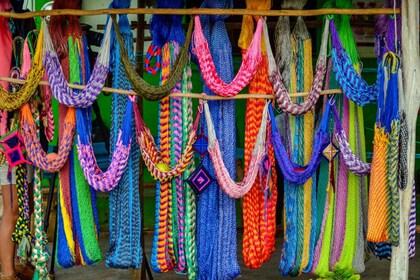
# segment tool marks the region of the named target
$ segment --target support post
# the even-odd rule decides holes
[[[419,44],[419,35],[418,31],[419,21],[419,1],[407,0],[402,0],[401,14],[402,18],[402,60],[403,82],[403,102],[400,109],[405,110],[407,117],[407,123],[409,132],[407,156],[408,173],[407,186],[406,190],[400,192],[400,245],[397,247],[392,247],[392,253],[390,279],[395,280],[402,279],[408,279],[409,269],[408,247],[409,245],[409,221],[412,193],[414,184],[416,143],[416,128],[417,116],[420,103],[420,67]]]
[[[143,64],[144,42],[144,32],[145,18],[144,14],[138,14],[137,17],[136,43],[136,55],[135,59],[136,65],[136,71],[142,78],[143,74]],[[140,201],[141,223],[141,245],[143,249],[143,256],[145,256],[144,251],[145,247],[144,232],[144,193],[143,170],[143,161],[140,157],[139,170],[139,189]],[[134,272],[133,279],[146,280],[146,265],[147,259],[143,258],[142,266],[141,266],[140,270]],[[143,112],[143,100],[139,95],[137,104],[139,108],[141,115]],[[137,4],[138,8],[145,8],[145,0],[138,0]]]

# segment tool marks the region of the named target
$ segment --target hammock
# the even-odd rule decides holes
[[[218,95],[226,97],[231,97],[236,95],[244,88],[248,85],[255,74],[256,73],[261,60],[261,37],[263,20],[259,20],[251,43],[243,57],[243,62],[235,78],[230,83],[226,83],[219,77],[207,42],[203,33],[199,15],[194,17],[195,24],[193,40],[193,52],[198,59],[202,78],[209,89]]]
[[[279,163],[279,166],[286,180],[297,185],[302,185],[311,177],[318,167],[322,157],[322,153],[329,143],[329,137],[327,131],[327,127],[330,109],[330,104],[329,101],[321,121],[319,129],[315,137],[313,150],[310,162],[305,166],[300,166],[292,162],[289,158],[280,133],[277,128],[275,121],[273,107],[269,106],[270,117],[272,125],[272,130],[271,141],[274,147],[276,158]]]
[[[89,107],[96,100],[102,89],[105,83],[107,75],[109,71],[110,34],[112,25],[108,22],[104,38],[100,49],[90,78],[85,88],[80,93],[72,91],[68,86],[67,82],[63,73],[58,56],[54,49],[50,34],[46,25],[45,21],[43,21],[43,28],[45,29],[43,38],[44,40],[44,62],[52,93],[59,103],[70,107],[83,108]]]
[[[353,66],[351,59],[344,48],[337,32],[334,20],[330,20],[330,25],[332,41],[332,58],[334,70],[336,77],[336,79],[340,85],[344,94],[350,99],[360,106],[362,106],[376,101],[378,97],[380,82],[383,78],[383,73],[380,66],[378,66],[377,76],[377,80],[374,85],[370,86],[363,79],[356,71]]]
[[[78,140],[77,144],[78,156],[84,174],[90,186],[97,191],[107,192],[113,190],[118,184],[125,170],[128,160],[131,148],[131,128],[132,106],[132,102],[127,102],[127,106],[122,130],[120,131],[111,162],[106,172],[104,172],[98,167],[90,139],[90,134],[87,129],[86,119],[81,110],[77,110],[77,124]]]
[[[316,67],[316,71],[310,91],[305,101],[298,104],[293,102],[289,95],[288,91],[283,82],[280,71],[276,64],[275,59],[270,44],[266,44],[268,61],[269,63],[269,78],[273,86],[278,106],[285,112],[295,115],[305,114],[312,109],[318,100],[321,92],[324,78],[326,71],[326,61],[328,38],[329,33],[328,32],[329,21],[327,17],[322,38],[320,52]],[[268,28],[266,22],[263,23],[264,37],[266,42],[269,42]]]
[[[343,157],[344,162],[350,171],[357,176],[365,176],[369,174],[371,169],[371,164],[364,162],[357,157],[352,151],[349,143],[348,143],[346,134],[342,126],[335,106],[332,106],[334,118],[335,118],[335,125],[336,127],[335,136],[338,142],[339,148]]]
[[[38,40],[37,43],[36,50],[32,64],[25,83],[18,92],[10,93],[0,85],[0,110],[14,111],[22,107],[26,103],[28,102],[35,92],[37,87],[43,76],[42,53],[42,40]],[[42,36],[44,30],[49,28],[41,28],[39,34]]]
[[[185,41],[175,62],[167,80],[162,86],[155,86],[148,83],[138,75],[133,67],[131,62],[129,59],[121,37],[120,32],[115,15],[111,15],[114,24],[113,24],[120,48],[121,62],[123,63],[125,71],[133,89],[135,94],[140,96],[149,101],[156,101],[161,99],[169,94],[171,90],[179,80],[186,65],[188,60],[188,49],[190,44],[193,26],[193,21],[190,22]]]
[[[250,190],[254,183],[256,177],[258,173],[260,164],[265,154],[265,141],[268,110],[268,104],[267,102],[263,112],[261,125],[250,161],[249,167],[243,181],[239,183],[237,183],[231,178],[225,165],[222,156],[214,127],[213,121],[212,121],[208,105],[206,101],[204,101],[204,110],[208,131],[208,148],[210,157],[212,161],[217,180],[223,191],[232,198],[241,198]]]
[[[28,103],[21,108],[21,119],[22,137],[24,141],[28,157],[34,165],[46,171],[53,173],[59,171],[63,166],[67,160],[72,147],[76,127],[75,118],[75,112],[73,108],[69,108],[69,109],[64,122],[64,131],[63,136],[60,141],[59,153],[52,153],[47,155],[42,149],[39,138],[37,136],[37,129]]]
[[[201,113],[199,109],[196,117],[192,131],[190,133],[187,144],[180,159],[172,169],[165,163],[155,143],[150,131],[146,126],[137,108],[133,103],[133,108],[136,125],[137,141],[140,147],[142,156],[147,167],[154,179],[163,182],[180,175],[187,167],[193,156],[193,145],[196,139],[198,124]],[[134,96],[130,96],[131,102],[135,102]]]

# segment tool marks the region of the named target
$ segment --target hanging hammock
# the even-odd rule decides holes
[[[258,173],[260,164],[265,154],[265,143],[268,109],[268,102],[264,107],[261,124],[250,162],[249,166],[243,181],[237,184],[230,176],[224,163],[220,149],[218,140],[216,138],[216,134],[208,105],[206,101],[204,101],[204,110],[208,131],[208,148],[210,157],[212,161],[217,180],[219,185],[226,194],[233,198],[241,198],[251,189]]]
[[[380,81],[383,77],[383,70],[382,72],[379,65],[378,67],[377,76],[377,80],[374,85],[370,86],[363,79],[356,71],[353,66],[349,55],[344,48],[339,36],[333,18],[330,22],[330,27],[332,42],[332,58],[334,70],[336,77],[336,79],[340,85],[344,94],[350,99],[360,106],[362,106],[376,101],[378,97]]]
[[[0,110],[13,111],[21,108],[24,104],[28,102],[35,92],[43,76],[42,53],[42,40],[38,40],[37,43],[36,50],[31,66],[30,72],[28,73],[27,78],[25,83],[18,92],[11,93],[9,92],[0,85]],[[39,33],[42,37],[42,33],[46,31],[42,27]]]
[[[63,166],[67,160],[72,146],[76,128],[75,117],[75,112],[73,108],[69,108],[64,123],[64,129],[63,136],[60,141],[59,153],[52,153],[47,155],[42,148],[38,137],[37,136],[37,129],[28,103],[21,108],[21,119],[22,137],[24,141],[28,157],[34,165],[46,171],[53,173],[59,171]]]
[[[312,155],[308,165],[304,166],[300,166],[292,162],[289,158],[281,136],[274,120],[274,111],[271,105],[269,109],[272,126],[272,130],[271,141],[274,147],[276,158],[279,163],[279,166],[286,180],[297,185],[302,185],[311,177],[318,167],[322,157],[322,153],[329,143],[329,138],[327,128],[331,104],[328,102],[317,133],[314,140],[314,145]]]
[[[147,167],[154,179],[164,182],[176,176],[179,176],[186,168],[190,162],[193,156],[193,145],[196,139],[197,131],[199,120],[201,114],[200,109],[197,113],[193,128],[191,132],[186,146],[180,159],[172,169],[166,164],[155,143],[150,131],[145,124],[137,108],[133,103],[133,110],[136,124],[137,140],[140,147],[142,156]],[[134,96],[130,96],[131,102],[135,102]]]
[[[357,176],[365,176],[369,174],[371,169],[371,164],[364,162],[355,155],[352,151],[349,143],[348,143],[346,134],[343,128],[335,106],[332,106],[333,114],[335,121],[336,130],[335,132],[335,136],[338,142],[339,148],[344,160],[344,162],[350,171]]]
[[[320,51],[316,67],[316,71],[310,91],[305,101],[298,104],[293,102],[289,95],[288,91],[283,82],[282,79],[279,68],[277,67],[273,53],[270,44],[267,44],[267,54],[269,65],[269,78],[273,86],[278,106],[285,112],[295,115],[305,114],[313,108],[318,100],[322,89],[323,82],[327,67],[326,66],[326,60],[329,31],[328,33],[329,22],[328,17],[326,20],[322,38]],[[266,23],[264,20],[263,26],[265,42],[269,42],[268,28]],[[298,21],[303,19],[298,18]]]
[[[78,157],[86,179],[91,187],[97,191],[108,192],[114,189],[118,184],[125,170],[131,149],[131,129],[132,107],[132,103],[127,101],[127,104],[124,121],[118,137],[112,159],[107,171],[104,172],[98,167],[92,146],[90,133],[88,132],[86,119],[82,111],[78,110],[76,115],[77,121],[78,142],[77,143]]]
[[[251,43],[248,48],[243,57],[243,62],[235,78],[230,83],[226,83],[219,77],[207,42],[204,36],[199,16],[195,16],[194,21],[195,21],[195,25],[193,37],[193,52],[196,56],[198,60],[202,78],[209,89],[218,95],[226,97],[231,97],[236,95],[244,88],[248,85],[256,73],[261,60],[261,45],[262,25],[264,21],[260,19],[257,24],[256,30]]]
[[[58,56],[54,49],[52,41],[47,27],[45,21],[43,21],[44,35],[44,62],[52,93],[59,103],[70,107],[83,108],[89,107],[96,100],[102,89],[105,83],[109,68],[110,38],[110,34],[112,25],[109,21],[106,27],[105,35],[100,49],[91,75],[89,81],[84,89],[79,93],[71,90],[68,85],[62,70]]]
[[[111,15],[114,24],[113,24],[120,48],[121,62],[122,60],[127,77],[130,82],[135,94],[140,96],[149,101],[156,101],[161,99],[169,94],[171,90],[179,80],[186,65],[188,60],[188,49],[190,44],[193,26],[193,22],[191,19],[187,32],[185,41],[177,57],[172,70],[167,80],[163,85],[155,86],[148,83],[138,75],[133,67],[131,62],[129,59],[121,37],[120,32],[115,15]]]

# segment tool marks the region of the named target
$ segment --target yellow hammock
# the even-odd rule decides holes
[[[42,44],[43,32],[42,27],[40,30],[36,47],[36,51],[32,62],[30,72],[29,72],[25,83],[18,92],[11,93],[0,85],[0,110],[14,111],[20,108],[29,101],[29,100],[33,95],[41,80],[43,76],[42,51]]]

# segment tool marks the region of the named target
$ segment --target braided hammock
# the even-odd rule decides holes
[[[62,70],[58,56],[54,49],[52,41],[47,27],[45,21],[43,21],[44,30],[44,63],[53,95],[61,104],[71,107],[84,108],[91,106],[100,93],[103,86],[104,86],[109,69],[110,37],[112,24],[108,22],[104,38],[98,54],[97,59],[88,83],[87,83],[86,88],[79,93],[74,92],[69,88],[65,77]]]
[[[223,161],[222,155],[220,149],[218,140],[216,138],[216,134],[207,102],[204,102],[204,109],[205,117],[208,129],[208,149],[210,157],[212,161],[217,180],[222,190],[228,195],[233,198],[241,198],[250,190],[254,183],[259,170],[260,164],[265,154],[265,143],[268,109],[268,102],[264,107],[260,129],[255,144],[250,163],[243,181],[237,184],[230,176]]]
[[[147,167],[154,179],[163,182],[180,175],[188,166],[193,156],[193,144],[195,143],[200,115],[200,109],[197,113],[193,128],[189,136],[187,144],[180,159],[172,169],[167,170],[165,161],[163,159],[154,141],[154,139],[150,131],[145,124],[137,107],[133,103],[133,108],[136,125],[137,141],[140,147],[142,156]],[[134,96],[130,96],[131,102],[135,102]]]
[[[43,76],[42,53],[42,40],[38,40],[34,57],[32,63],[30,71],[27,76],[26,82],[20,89],[18,92],[10,93],[5,89],[0,85],[0,110],[14,111],[22,107],[26,103],[28,102],[35,92],[36,89]],[[45,28],[41,28],[39,33],[42,37],[43,32],[45,32]]]
[[[383,72],[379,69],[382,67],[378,67],[377,76],[377,80],[373,86],[369,86],[357,72],[354,68],[350,57],[347,53],[342,44],[335,25],[334,20],[330,20],[330,28],[332,40],[332,58],[334,70],[336,77],[336,79],[340,85],[344,94],[350,99],[360,106],[362,106],[376,101],[378,97],[380,81],[382,79]]]
[[[295,115],[305,114],[313,108],[318,100],[321,92],[324,78],[326,71],[326,60],[329,31],[328,33],[329,21],[327,17],[322,38],[320,51],[316,67],[316,73],[314,77],[310,91],[305,101],[298,104],[293,102],[289,96],[288,91],[282,80],[282,77],[279,69],[277,66],[270,44],[266,44],[268,61],[269,63],[269,78],[273,86],[278,106],[285,112]],[[269,42],[268,28],[265,21],[263,26],[265,42]],[[302,20],[300,17],[298,20]]]
[[[315,137],[312,155],[308,165],[304,166],[300,166],[294,163],[289,159],[287,151],[283,143],[282,137],[276,126],[273,107],[269,107],[270,118],[272,121],[272,130],[271,141],[274,147],[276,158],[279,163],[279,166],[286,180],[297,185],[302,185],[311,177],[318,167],[322,157],[322,153],[329,143],[329,138],[327,130],[327,127],[331,105],[328,103],[321,121],[319,129]]]
[[[188,60],[188,50],[191,39],[193,25],[193,21],[190,21],[185,41],[173,65],[173,69],[169,75],[167,81],[163,85],[157,86],[151,85],[148,83],[138,75],[133,67],[131,62],[129,59],[121,37],[120,32],[115,15],[111,15],[114,25],[113,24],[120,48],[121,63],[122,62],[129,81],[136,95],[139,95],[149,101],[156,101],[161,99],[169,94],[181,77]]]
[[[202,78],[209,89],[218,95],[226,97],[231,97],[237,95],[241,90],[247,86],[255,74],[261,61],[261,41],[263,20],[259,19],[256,30],[251,43],[243,57],[243,62],[235,78],[230,83],[226,83],[219,77],[210,52],[208,44],[204,36],[199,15],[194,17],[195,24],[193,40],[193,52],[196,56],[198,60]]]
[[[335,125],[336,127],[335,136],[338,142],[339,147],[342,157],[343,155],[344,162],[350,171],[357,176],[365,176],[369,174],[371,169],[371,164],[364,162],[357,157],[352,151],[349,143],[348,143],[346,134],[343,128],[335,106],[332,106],[334,118],[335,118]]]
[[[21,108],[21,123],[22,135],[25,145],[28,157],[34,165],[46,171],[53,173],[59,171],[63,166],[67,160],[72,147],[72,145],[76,128],[75,117],[75,112],[73,108],[69,108],[67,115],[64,122],[64,131],[63,136],[60,141],[59,153],[52,153],[47,155],[42,149],[39,138],[37,136],[37,129],[28,103]]]
[[[131,148],[131,128],[132,106],[132,102],[127,102],[127,105],[122,130],[120,130],[111,162],[106,172],[101,171],[97,164],[91,142],[90,135],[87,130],[88,125],[82,111],[77,110],[77,125],[78,139],[77,143],[78,157],[86,179],[91,187],[97,191],[107,192],[113,190],[118,184],[123,174],[128,161]]]

